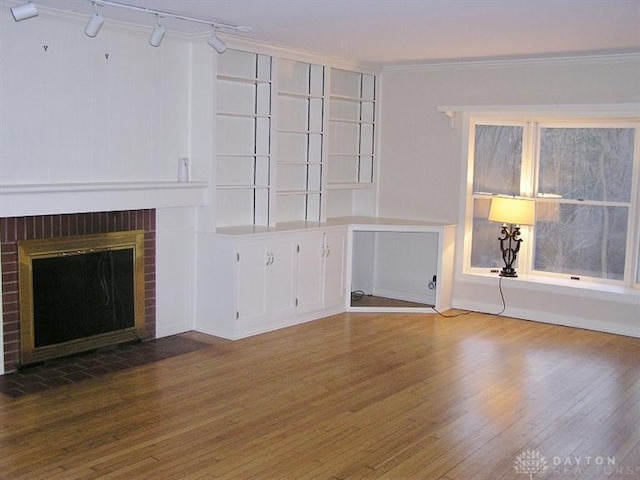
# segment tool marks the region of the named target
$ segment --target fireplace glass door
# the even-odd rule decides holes
[[[19,243],[20,271],[20,312],[22,365],[132,340],[138,339],[144,329],[144,306],[143,248],[144,232],[132,231],[92,235],[23,241]]]

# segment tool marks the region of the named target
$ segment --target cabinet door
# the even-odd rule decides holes
[[[310,234],[304,235],[298,238],[297,292],[297,312],[302,313],[322,309],[323,305],[323,285],[324,241],[322,232],[315,232]]]
[[[295,247],[296,243],[294,238],[288,237],[276,238],[269,239],[266,243],[266,257],[265,261],[266,269],[266,275],[264,284],[266,305],[266,311],[270,318],[279,318],[295,312],[295,274],[296,256]]]
[[[267,260],[266,247],[264,241],[256,241],[258,242],[242,243],[238,246],[238,285],[236,302],[238,315],[238,320],[242,325],[260,323],[260,319],[266,314],[266,266]]]
[[[325,265],[324,284],[324,307],[327,308],[345,304],[345,262],[346,230],[333,230],[325,233],[324,244]]]

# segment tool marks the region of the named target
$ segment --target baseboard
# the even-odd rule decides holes
[[[333,307],[297,315],[292,316],[262,324],[248,327],[244,329],[239,329],[235,332],[230,332],[224,329],[208,328],[200,328],[196,326],[195,331],[225,339],[232,340],[237,340],[301,324],[344,312],[346,308],[342,305],[338,305]]]
[[[555,314],[519,308],[509,308],[500,316],[509,317],[531,321],[583,329],[638,338],[640,338],[640,325],[636,327],[627,325],[616,324],[609,321],[603,321]],[[489,314],[497,314],[496,308],[495,304],[485,304],[461,301],[454,301],[453,308],[474,311]]]
[[[175,335],[189,331],[193,330],[193,325],[189,323],[184,323],[165,326],[159,325],[156,322],[156,333],[155,331],[156,338],[160,338]]]

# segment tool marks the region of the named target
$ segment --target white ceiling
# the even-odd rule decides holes
[[[258,41],[339,58],[377,64],[406,64],[468,59],[542,57],[627,52],[640,52],[640,0],[121,0],[124,3],[221,22],[250,26],[252,31],[241,35]],[[99,8],[104,17],[146,25],[155,25],[155,16],[121,9],[105,6]],[[93,8],[88,0],[33,0],[37,5],[91,14]],[[209,29],[206,25],[167,19],[162,21],[168,29],[186,32],[201,32]]]

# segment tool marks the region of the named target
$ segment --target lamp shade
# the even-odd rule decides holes
[[[503,197],[500,196],[492,198],[489,212],[488,221],[516,225],[533,225],[535,222],[535,202],[531,199],[516,197]]]

